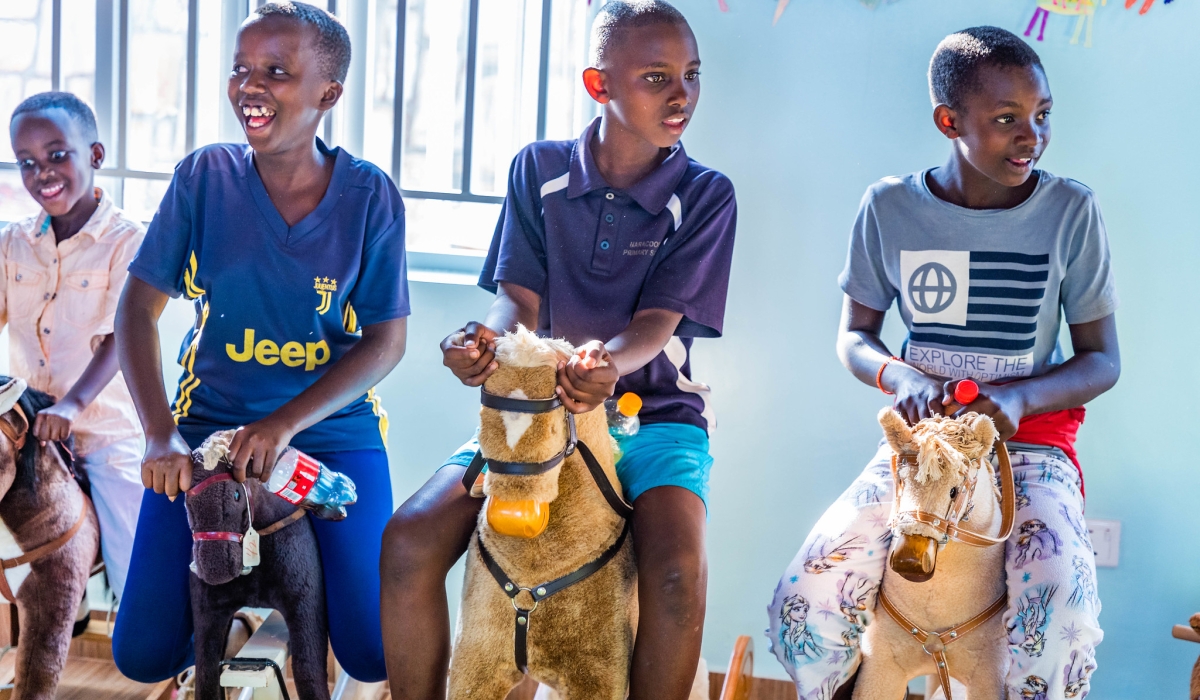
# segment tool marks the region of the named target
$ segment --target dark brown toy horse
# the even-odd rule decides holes
[[[322,571],[316,535],[304,512],[266,490],[260,480],[249,478],[242,485],[233,480],[227,456],[232,430],[212,435],[193,455],[194,475],[185,502],[193,535],[193,573],[190,592],[194,623],[197,700],[221,700],[223,696],[219,683],[221,663],[234,614],[243,606],[272,608],[280,612],[287,624],[293,675],[298,695],[305,700],[325,700],[329,698],[327,666],[328,633]],[[250,513],[259,538],[260,564],[248,570],[243,564],[243,543]]]
[[[0,517],[23,554],[3,552],[0,586],[0,595],[16,603],[22,628],[17,651],[13,700],[53,699],[65,664],[77,610],[99,550],[99,525],[91,504],[76,481],[56,446],[43,446],[32,434],[31,424],[37,412],[54,404],[51,396],[27,388],[23,380],[0,376],[0,481]],[[17,593],[13,597],[9,581],[16,584]]]

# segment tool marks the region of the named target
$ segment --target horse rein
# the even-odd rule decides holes
[[[17,603],[8,581],[5,571],[39,560],[57,551],[67,544],[83,526],[88,511],[89,501],[85,496],[82,500],[82,506],[79,516],[71,527],[61,535],[53,540],[19,556],[14,558],[0,560],[0,595],[10,603]],[[18,454],[26,445],[28,431],[18,435],[14,427],[7,420],[0,420],[0,431],[12,443],[15,461]],[[12,409],[25,420],[31,430],[33,424],[18,403],[14,403]],[[67,449],[59,443],[56,443],[63,450]]]
[[[574,414],[566,412],[568,435],[566,444],[561,451],[546,461],[533,463],[517,462],[507,462],[484,457],[481,449],[477,451],[462,479],[463,486],[469,493],[485,467],[490,471],[500,474],[533,476],[547,472],[562,463],[565,459],[578,450],[594,481],[608,504],[618,515],[627,520],[632,515],[633,509],[616,491],[589,447],[578,439]],[[481,405],[499,411],[523,413],[534,415],[548,413],[564,407],[558,396],[547,399],[520,399],[498,396],[481,389]]]
[[[996,538],[963,529],[958,525],[978,481],[978,474],[962,487],[962,492],[955,494],[946,517],[939,517],[920,510],[893,512],[892,523],[900,515],[904,515],[933,528],[942,534],[941,544],[945,544],[951,539],[972,547],[988,547],[1004,543],[1011,534],[1015,518],[1015,485],[1009,456],[1005,443],[996,443],[996,453],[1000,468],[1001,487],[1001,532]],[[926,653],[933,657],[939,679],[947,700],[953,700],[948,665],[945,653],[946,647],[982,625],[1005,608],[1007,604],[1007,592],[1003,593],[984,610],[963,623],[939,632],[924,630],[905,616],[886,595],[881,585],[877,595],[878,602],[891,619],[912,635]],[[899,477],[899,462],[911,467],[917,467],[916,456],[911,454],[898,455],[893,453],[891,465],[896,491],[894,503],[898,505],[903,483]]]
[[[192,533],[193,542],[208,541],[227,541],[240,544],[252,525],[253,518],[250,491],[243,483],[243,489],[247,499],[248,527],[244,532],[222,531],[200,531]],[[306,512],[302,509],[298,508],[292,513],[262,529],[257,531],[260,537],[272,534],[301,519]],[[187,495],[194,496],[211,486],[224,481],[233,481],[233,477],[228,471],[207,478],[194,485],[187,491]]]
[[[929,526],[942,535],[941,545],[951,539],[970,546],[987,547],[1004,543],[1012,533],[1015,520],[1015,484],[1009,455],[1005,443],[997,443],[995,451],[998,459],[1001,483],[1001,526],[999,535],[992,537],[962,528],[958,522],[964,512],[977,483],[978,475],[963,487],[952,501],[950,511],[944,516],[935,515],[918,509],[893,512],[892,522],[902,515]],[[898,455],[893,453],[891,460],[892,475],[896,488],[894,503],[898,505],[903,487],[903,483],[899,476],[899,463],[917,468],[916,455],[910,454]]]
[[[511,579],[487,549],[477,530],[476,544],[483,563],[509,599],[515,612],[514,641],[514,662],[522,673],[528,673],[528,632],[532,614],[542,601],[554,594],[586,579],[600,570],[616,556],[628,538],[633,509],[616,491],[604,470],[587,445],[578,439],[574,415],[566,410],[559,398],[539,399],[520,399],[503,397],[481,390],[481,405],[495,410],[531,414],[545,414],[563,407],[568,427],[568,438],[563,450],[550,459],[540,463],[504,462],[483,457],[482,448],[476,453],[461,482],[469,493],[484,468],[505,475],[535,475],[544,473],[559,465],[574,452],[578,451],[594,481],[608,504],[624,521],[623,529],[615,541],[597,557],[575,570],[554,580],[530,587],[522,587]],[[516,601],[521,592],[528,593],[534,602],[532,608],[522,608]]]

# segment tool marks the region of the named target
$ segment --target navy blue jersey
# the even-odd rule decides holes
[[[535,142],[521,151],[512,164],[506,198],[479,284],[493,293],[501,281],[530,289],[541,296],[539,334],[562,337],[577,345],[592,340],[607,342],[625,329],[638,309],[666,309],[684,315],[665,350],[642,369],[620,378],[616,395],[631,390],[643,399],[642,423],[684,422],[707,430],[714,427],[707,386],[691,378],[690,349],[693,337],[720,337],[736,227],[736,204],[733,185],[724,175],[689,159],[679,143],[657,168],[627,190],[612,189],[599,172],[588,145],[599,123],[598,118],[575,141]]]
[[[328,189],[315,210],[290,228],[275,208],[254,165],[250,146],[221,144],[199,149],[181,161],[129,273],[171,296],[185,295],[195,301],[196,323],[183,341],[179,361],[184,369],[172,408],[183,437],[190,439],[262,419],[314,383],[361,338],[360,327],[407,316],[410,312],[406,275],[403,202],[391,180],[375,166],[338,149],[330,150],[318,140],[317,146],[336,161]],[[385,446],[386,416],[373,390],[292,439],[293,446],[313,453]]]

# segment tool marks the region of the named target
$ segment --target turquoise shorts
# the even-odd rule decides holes
[[[705,431],[693,425],[678,423],[657,423],[642,426],[637,435],[619,440],[623,455],[616,465],[617,473],[626,499],[631,503],[648,490],[661,486],[677,486],[693,492],[707,505],[710,472],[713,460],[709,453],[709,440]],[[472,439],[457,450],[443,465],[456,465],[464,468],[469,465],[479,448],[477,439]]]

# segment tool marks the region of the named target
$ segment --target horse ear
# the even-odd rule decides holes
[[[27,419],[22,411],[15,410],[15,407],[2,415],[0,415],[0,419],[12,426],[14,436],[22,436],[26,434],[29,428],[29,424]]]
[[[990,416],[980,414],[976,416],[971,425],[972,430],[976,439],[984,449],[985,453],[992,445],[998,436],[998,432],[992,419]]]
[[[878,420],[883,429],[885,437],[892,448],[896,453],[914,453],[918,450],[914,444],[911,430],[899,413],[891,408],[885,408],[878,414]]]

